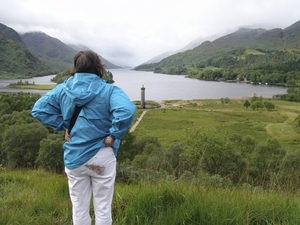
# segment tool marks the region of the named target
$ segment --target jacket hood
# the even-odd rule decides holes
[[[106,81],[100,78],[96,75],[91,73],[75,73],[74,75],[64,81],[63,85],[63,89],[67,95],[71,98],[75,105],[80,106],[84,105],[90,101],[100,93],[104,87],[106,83]]]

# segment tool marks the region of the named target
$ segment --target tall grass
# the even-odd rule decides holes
[[[113,219],[115,225],[182,225],[187,224],[192,225],[196,224],[215,225],[251,225],[270,224],[274,225],[285,224],[293,225],[300,224],[300,203],[297,195],[266,191],[259,189],[245,187],[235,188],[219,188],[172,181],[155,183],[141,183],[134,185],[116,184],[113,206]],[[6,225],[10,224],[35,225],[70,224],[71,218],[71,204],[69,200],[66,176],[54,174],[40,170],[27,171],[0,171],[0,225]]]
[[[70,224],[71,216],[71,206],[69,202],[67,182],[65,176],[45,172],[40,170],[34,170],[30,171],[22,171],[0,172],[0,225],[17,224],[30,224],[34,225],[49,224],[57,225],[66,224]]]
[[[161,183],[157,185],[144,184],[139,186],[117,187],[115,199],[115,204],[119,204],[123,205],[123,210],[115,208],[116,212],[116,224],[124,224],[143,225],[150,224],[154,225],[197,224],[203,224],[207,225],[214,224],[222,225],[251,224],[299,224],[300,220],[298,207],[299,203],[291,196],[257,190],[252,190],[243,188],[239,189],[232,189],[216,188],[192,185],[181,183]]]

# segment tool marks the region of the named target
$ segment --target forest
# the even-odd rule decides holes
[[[300,180],[299,150],[300,130],[299,102],[282,100],[274,98],[265,99],[254,94],[250,99],[233,99],[225,98],[213,100],[196,100],[190,101],[166,100],[162,105],[146,102],[146,109],[141,109],[140,102],[134,102],[138,108],[135,118],[136,122],[143,112],[147,111],[134,132],[129,132],[124,136],[117,158],[117,174],[115,192],[112,209],[114,224],[127,225],[177,225],[191,224],[222,225],[299,224],[299,203],[298,199]],[[42,124],[30,115],[30,110],[40,95],[19,92],[15,94],[0,93],[0,198],[0,224],[70,224],[72,207],[69,199],[67,181],[64,174],[63,155],[64,132],[55,132],[49,127]]]
[[[286,185],[284,181],[292,176],[296,176],[293,182],[300,183],[300,176],[298,167],[294,165],[300,157],[300,152],[288,152],[285,148],[290,148],[290,144],[286,145],[275,136],[267,136],[261,132],[260,127],[256,132],[257,137],[253,137],[253,132],[249,131],[237,134],[232,131],[215,132],[218,126],[207,130],[202,130],[189,125],[194,122],[179,119],[183,114],[179,114],[170,125],[174,126],[173,133],[164,133],[164,129],[160,130],[161,136],[167,137],[171,135],[169,142],[163,143],[152,133],[150,126],[148,132],[139,131],[132,133],[127,133],[122,141],[118,157],[119,173],[118,180],[124,182],[136,182],[142,179],[148,179],[152,176],[172,176],[176,179],[191,179],[195,181],[201,177],[209,180],[217,177],[224,182],[229,182],[234,185],[245,183],[250,185],[268,187],[273,181],[275,173],[279,183]],[[3,93],[0,97],[0,138],[1,142],[0,157],[0,164],[6,169],[17,169],[24,168],[28,169],[40,168],[59,173],[63,170],[62,153],[62,145],[64,141],[64,132],[55,132],[49,127],[42,124],[30,115],[30,109],[40,96],[36,94],[24,93],[9,94]],[[265,100],[261,97],[255,95],[250,99],[239,104],[241,108],[246,108],[243,118],[255,116],[250,111],[266,112],[255,119],[266,121],[268,117],[267,111],[276,111],[277,107],[273,100]],[[178,127],[186,127],[185,142],[175,138]],[[201,114],[193,109],[196,105],[191,104],[192,110],[185,113],[192,118]],[[223,107],[232,104],[229,98],[220,100]],[[150,124],[153,113],[163,116],[166,109],[158,111],[151,111]],[[272,114],[273,119],[283,122],[279,114]],[[298,115],[298,120],[292,121],[298,129],[300,124]],[[153,122],[152,124],[159,128],[162,123]],[[138,117],[142,110],[138,110],[136,117]],[[236,121],[233,113],[231,121]],[[243,129],[243,125],[235,125]],[[256,126],[251,123],[246,126]],[[147,170],[149,175],[144,175]],[[234,112],[239,113],[240,109]],[[287,96],[294,93],[290,92]]]
[[[205,60],[199,61],[198,63],[186,64],[179,64],[175,66],[168,67],[167,65],[164,67],[159,67],[155,64],[148,64],[140,66],[136,69],[147,70],[152,70],[156,73],[186,75],[191,78],[210,81],[244,82],[257,84],[260,83],[271,85],[275,85],[291,87],[300,87],[300,51],[296,49],[294,50],[269,51],[258,49],[240,49],[213,56]]]

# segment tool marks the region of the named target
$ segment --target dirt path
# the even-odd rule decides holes
[[[129,132],[131,133],[134,132],[134,131],[138,125],[141,120],[148,110],[145,110],[137,120],[133,126],[131,128]],[[185,102],[187,101],[180,101],[178,102],[174,103],[176,104],[171,104],[171,107],[178,106],[181,104],[186,104]],[[167,106],[167,104],[163,101],[159,101],[160,108],[166,108]]]
[[[271,136],[283,138],[287,140],[288,140],[294,137],[290,134],[293,134],[294,133],[293,129],[289,123],[293,121],[297,118],[298,114],[298,113],[289,112],[285,114],[287,117],[287,119],[282,123],[270,123],[265,126],[266,130]]]
[[[145,110],[137,120],[133,126],[131,128],[129,132],[131,133],[135,130],[139,123],[142,119],[144,115],[145,115],[148,110]]]

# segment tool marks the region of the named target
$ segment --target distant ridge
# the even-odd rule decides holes
[[[34,76],[43,75],[53,74],[56,70],[46,63],[42,61],[39,57],[30,51],[26,46],[17,32],[11,28],[10,28],[5,25],[0,23],[0,69],[0,78],[8,78],[15,77],[13,78],[26,77],[30,77]]]
[[[22,34],[17,33],[15,30],[5,25],[0,23],[0,78],[11,78],[40,76],[58,73],[70,68],[72,65],[74,56],[79,50],[88,49],[86,46],[80,45],[68,45],[57,39],[39,31],[29,32]],[[105,59],[100,55],[101,60],[105,65],[107,69],[114,69],[121,68]]]
[[[290,49],[300,47],[300,21],[299,21],[284,29],[276,28],[269,30],[258,28],[253,29],[249,28],[240,28],[236,31],[218,38],[213,41],[205,41],[193,49],[177,53],[165,58],[157,63],[152,63],[152,65],[142,65],[133,69],[138,70],[150,70],[154,71],[155,68],[164,69],[178,66],[198,64],[202,61],[206,60],[211,57],[231,51],[241,49],[260,49],[264,51]]]
[[[100,55],[99,55],[101,60],[104,65],[105,63],[105,68],[108,69],[120,69],[121,67],[114,64],[105,59]],[[83,50],[84,50],[91,49],[87,47],[83,45],[82,45],[66,44],[77,52]]]
[[[25,45],[21,38],[17,32],[11,28],[6,26],[6,25],[0,23],[0,34],[3,39],[14,41],[19,43]]]
[[[163,53],[157,56],[142,64],[142,65],[144,64],[148,64],[155,63],[159,62],[163,59],[176,53],[177,52],[172,51],[168,51],[168,52]]]
[[[52,65],[61,69],[67,69],[72,65],[74,56],[78,51],[83,50],[90,49],[83,45],[68,45],[60,41],[59,39],[51,37],[45,33],[39,32],[28,32],[20,36],[28,48],[44,59],[47,62]],[[100,55],[101,59],[106,66],[107,69],[114,69],[119,67],[111,63],[105,59]]]
[[[51,37],[43,32],[28,32],[21,35],[22,40],[28,48],[30,50],[43,59],[47,63],[52,66],[59,69],[63,70],[71,67],[74,55],[75,55],[76,51],[62,42],[56,38]]]

